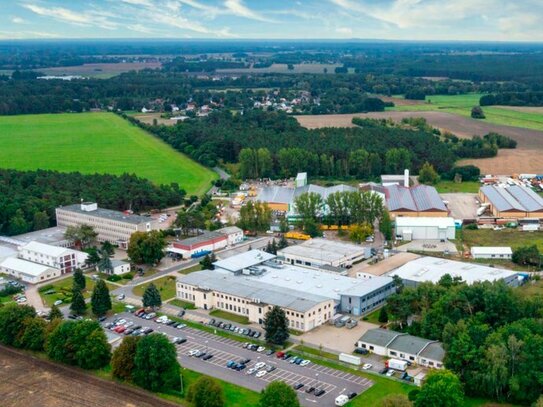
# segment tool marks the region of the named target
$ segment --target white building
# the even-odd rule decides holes
[[[437,283],[443,276],[447,274],[454,278],[456,277],[460,278],[469,285],[476,282],[489,281],[497,281],[501,280],[511,286],[517,286],[523,283],[523,277],[516,272],[509,270],[494,267],[490,267],[477,264],[432,257],[421,257],[407,263],[387,274],[391,277],[395,275],[401,278],[406,286],[413,287],[423,282],[430,282]]]
[[[119,260],[112,259],[111,261],[112,269],[111,273],[107,274],[119,275],[127,273],[131,271],[131,267],[129,263]]]
[[[511,247],[471,247],[471,254],[474,259],[511,259],[513,254]]]
[[[61,274],[64,274],[72,272],[77,268],[84,268],[84,263],[88,255],[82,252],[37,242],[31,242],[19,248],[18,257],[25,260],[43,265],[60,269]]]
[[[371,255],[367,248],[358,245],[319,238],[315,238],[306,241],[300,244],[290,246],[280,250],[277,253],[279,261],[285,263],[318,269],[324,266],[329,266],[341,268],[346,268],[350,267],[355,263],[363,260]]]
[[[228,226],[230,227],[225,227],[217,230],[215,231],[219,233],[227,236],[227,243],[229,246],[237,244],[243,242],[244,238],[244,235],[243,230],[235,226]]]
[[[118,244],[121,248],[126,248],[128,242],[133,232],[148,232],[152,230],[158,229],[157,222],[150,218],[128,213],[99,208],[96,203],[85,202],[83,203],[56,208],[56,215],[57,225],[62,227],[88,225],[91,226],[98,235],[97,240],[102,242],[108,241],[114,244]]]
[[[404,241],[419,240],[451,240],[455,239],[455,231],[456,233],[454,219],[449,217],[416,217],[400,216],[395,218],[396,230],[396,236]]]
[[[166,251],[180,255],[184,258],[198,257],[224,248],[228,245],[228,235],[217,231],[212,231],[210,232],[206,232],[200,235],[185,239],[172,242],[172,243],[166,250]]]
[[[0,263],[0,272],[8,274],[27,283],[35,284],[41,282],[61,276],[61,272],[60,269],[28,261],[13,257],[11,257],[4,260]]]

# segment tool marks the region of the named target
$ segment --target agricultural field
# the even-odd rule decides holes
[[[222,73],[235,74],[264,73],[273,73],[294,74],[309,73],[307,74],[323,73],[326,68],[327,73],[334,74],[336,66],[341,68],[342,64],[329,64],[311,63],[295,64],[293,70],[289,70],[287,64],[281,64],[273,63],[270,67],[262,68],[252,68],[254,67],[246,68],[220,69],[215,70],[218,74]]]
[[[67,172],[78,171],[82,173],[106,173],[118,175],[125,173],[133,173],[156,184],[168,184],[176,182],[189,194],[201,195],[210,187],[211,181],[217,177],[215,173],[182,154],[160,140],[112,113],[83,113],[79,114],[57,114],[6,116],[0,117],[0,167],[24,170],[46,169]]]
[[[125,63],[93,63],[76,66],[43,68],[38,70],[46,75],[61,76],[68,76],[70,75],[88,77],[99,79],[107,79],[125,72],[133,71],[137,71],[145,69],[157,69],[161,67],[161,62],[127,62]]]

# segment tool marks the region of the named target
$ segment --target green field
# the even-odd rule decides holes
[[[50,308],[56,300],[63,300],[63,304],[67,304],[71,302],[73,282],[73,278],[71,275],[63,279],[41,287],[38,291],[44,303]],[[84,298],[90,298],[95,284],[94,280],[85,275],[86,283],[86,287],[83,293]],[[107,282],[105,282],[110,292],[111,291],[118,288]],[[50,295],[45,293],[50,292]]]
[[[48,169],[66,172],[77,171],[84,173],[106,173],[119,175],[125,173],[134,173],[157,184],[168,184],[176,181],[189,194],[199,195],[209,189],[211,180],[217,177],[215,173],[175,150],[165,143],[112,113],[82,113],[80,114],[57,114],[6,116],[0,117],[0,165],[4,168],[23,170]]]
[[[479,105],[479,99],[484,94],[476,93],[460,95],[434,95],[426,97],[426,103],[418,105],[396,106],[386,110],[403,111],[441,111],[456,114],[467,117],[471,117],[471,110],[473,106]],[[490,123],[539,130],[543,130],[543,114],[534,112],[523,112],[510,109],[505,106],[485,106],[483,109],[486,119],[481,120]]]
[[[150,283],[152,283],[156,286],[160,293],[162,301],[166,301],[167,300],[175,297],[176,293],[176,278],[173,276],[165,276],[158,279],[154,280],[149,283],[142,284],[134,287],[133,290],[134,295],[143,296],[145,290]]]
[[[478,193],[480,186],[480,182],[472,182],[468,181],[459,183],[453,181],[443,180],[435,185],[435,187],[439,193]]]
[[[249,324],[249,321],[247,317],[235,314],[220,310],[214,310],[209,313],[210,316],[214,316],[218,318],[229,320],[236,323],[245,325]]]
[[[521,246],[536,245],[540,251],[543,251],[543,232],[524,232],[512,229],[507,229],[496,231],[489,229],[470,230],[464,228],[462,231],[462,241],[470,247],[475,246],[511,246],[513,249]]]

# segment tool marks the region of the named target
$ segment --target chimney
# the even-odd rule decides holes
[[[404,172],[404,187],[410,188],[409,187],[409,169],[405,169]]]

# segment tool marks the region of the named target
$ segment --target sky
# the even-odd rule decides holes
[[[543,41],[543,0],[297,0],[0,0],[0,39],[56,38],[187,38],[248,39],[353,39],[426,40],[511,41]]]

